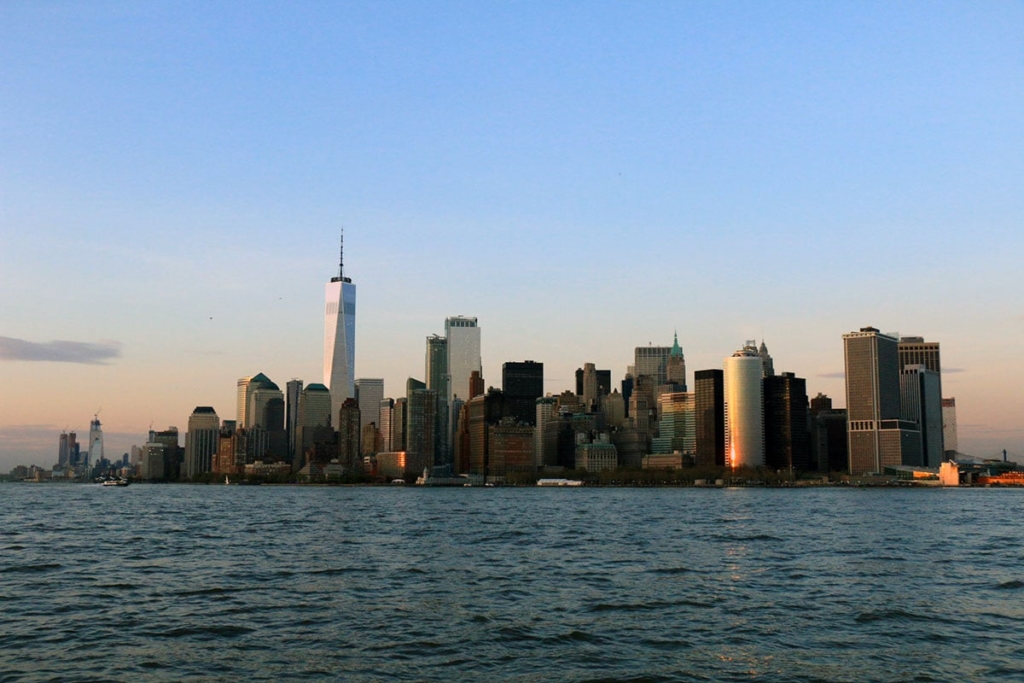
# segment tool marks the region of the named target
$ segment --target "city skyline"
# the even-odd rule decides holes
[[[745,339],[768,340],[778,372],[792,372],[843,405],[843,334],[866,325],[943,344],[942,398],[957,398],[960,450],[982,456],[1024,452],[1024,361],[1015,350],[1024,328],[1016,254],[1024,253],[1024,209],[1017,181],[1024,173],[1019,6],[940,3],[927,12],[884,6],[737,3],[728,7],[677,5],[489,8],[441,3],[430,7],[252,9],[245,21],[230,8],[8,5],[0,9],[0,94],[7,103],[0,135],[0,430],[0,471],[22,461],[53,465],[62,429],[85,436],[94,413],[103,423],[105,453],[117,458],[152,428],[184,430],[197,405],[232,416],[239,376],[322,382],[324,281],[332,275],[339,228],[346,227],[346,273],[360,286],[353,377],[384,378],[384,396],[399,397],[407,377],[424,379],[424,339],[457,315],[479,318],[484,382],[500,387],[502,363],[535,360],[545,365],[545,392],[574,388],[574,371],[588,363],[610,371],[616,387],[639,346],[668,346],[677,329],[691,383],[697,370],[714,369]]]

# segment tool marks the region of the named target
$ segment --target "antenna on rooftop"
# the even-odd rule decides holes
[[[339,265],[339,279],[343,279],[343,264],[344,242],[344,229],[342,226],[341,231],[340,242]]]

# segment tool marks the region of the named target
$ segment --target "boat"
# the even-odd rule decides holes
[[[110,478],[103,481],[101,485],[105,487],[124,487],[128,486],[130,482],[126,479],[122,478],[119,479],[115,478]]]

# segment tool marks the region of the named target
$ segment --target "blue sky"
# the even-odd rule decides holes
[[[142,441],[148,425],[184,427],[194,405],[210,405],[231,419],[235,378],[262,371],[281,384],[291,377],[320,381],[323,283],[335,271],[338,231],[346,229],[346,269],[359,286],[356,376],[385,377],[387,394],[398,395],[407,376],[422,377],[424,341],[451,314],[477,315],[482,328],[485,380],[499,386],[502,361],[543,360],[551,392],[572,386],[572,370],[591,360],[620,379],[636,345],[668,344],[677,329],[691,370],[715,367],[747,338],[765,338],[780,370],[791,370],[843,403],[841,334],[868,324],[942,342],[945,394],[957,396],[962,449],[987,456],[1004,447],[1024,457],[1021,274],[1024,226],[1024,6],[1019,3],[240,3],[14,3],[0,5],[0,336],[0,432],[0,470],[19,460],[50,462],[61,427],[83,430],[98,407],[116,453]],[[107,353],[98,363],[30,361],[20,350],[55,341],[88,344],[80,360]]]

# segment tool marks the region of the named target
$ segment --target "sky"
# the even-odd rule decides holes
[[[425,342],[453,314],[479,318],[485,384],[500,387],[503,361],[543,361],[548,392],[573,388],[575,369],[590,361],[621,379],[637,345],[670,345],[677,331],[690,371],[716,367],[747,339],[766,340],[778,371],[791,371],[844,406],[842,334],[867,326],[942,343],[943,394],[956,397],[961,451],[990,458],[1005,448],[1024,462],[1024,274],[1024,4],[1017,2],[303,2],[13,2],[0,2],[0,472],[18,463],[53,465],[62,428],[84,433],[98,412],[110,456],[145,442],[149,428],[186,427],[192,408],[204,404],[233,420],[236,379],[262,372],[282,386],[291,378],[322,382],[324,284],[337,272],[339,233],[345,234],[345,272],[357,285],[356,377],[384,377],[386,396],[401,396],[407,377],[423,378]]]

